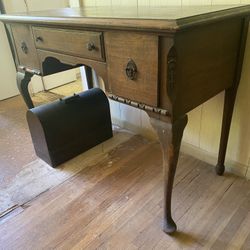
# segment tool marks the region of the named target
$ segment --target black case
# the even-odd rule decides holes
[[[29,110],[27,113],[27,119],[32,139],[37,156],[39,157],[50,165],[54,167],[99,144],[113,136],[112,129],[109,102],[104,92],[97,87],[74,96],[59,100],[49,104],[39,106]]]

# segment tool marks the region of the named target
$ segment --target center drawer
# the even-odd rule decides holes
[[[37,27],[33,27],[33,30],[36,48],[55,51],[56,52],[63,52],[61,53],[82,57],[101,61],[105,61],[105,57],[103,47],[103,36],[101,32],[82,31],[76,30],[57,29]]]

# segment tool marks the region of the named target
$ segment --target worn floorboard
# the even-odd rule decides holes
[[[162,176],[160,148],[157,142],[149,142],[138,136],[134,136],[110,152],[108,156],[98,163],[87,167],[57,186],[43,193],[38,197],[26,203],[18,213],[2,223],[0,229],[1,249],[249,249],[250,222],[250,183],[240,178],[229,174],[222,177],[216,176],[211,166],[185,155],[181,155],[175,182],[173,203],[174,215],[180,229],[174,236],[168,236],[161,231],[162,201]]]
[[[0,155],[1,179],[0,192],[5,193],[9,192],[11,197],[18,197],[20,202],[14,203],[13,207],[0,218],[0,250],[17,249],[25,250],[52,249],[156,249],[228,249],[232,250],[245,249],[250,249],[250,182],[230,174],[226,174],[222,177],[216,176],[212,167],[207,164],[187,155],[181,155],[179,161],[175,180],[173,198],[173,214],[178,226],[178,232],[171,237],[162,232],[163,188],[162,164],[160,147],[157,142],[146,140],[140,136],[126,136],[119,140],[110,141],[92,152],[93,156],[99,153],[97,160],[89,160],[90,154],[84,154],[74,161],[66,163],[58,170],[44,171],[36,178],[31,178],[32,182],[26,185],[20,185],[21,181],[15,182],[17,175],[27,183],[27,175],[34,176],[41,163],[33,154],[32,146],[24,120],[25,109],[19,97],[0,102],[0,139],[1,151]],[[33,194],[37,187],[41,188],[37,195],[22,199],[25,194]],[[6,137],[6,130],[11,127],[11,133]],[[15,142],[17,148],[11,149]],[[55,185],[46,186],[49,182]],[[11,189],[10,184],[16,188]]]
[[[15,97],[7,99],[3,101],[0,101],[0,173],[0,190],[7,187],[12,180],[23,170],[21,169],[34,160],[37,159],[28,130],[28,126],[26,120],[26,114],[27,108],[20,95]],[[78,79],[78,81],[44,92],[37,93],[31,97],[36,106],[56,100],[63,96],[71,95],[71,94],[79,92],[81,89],[81,83]]]

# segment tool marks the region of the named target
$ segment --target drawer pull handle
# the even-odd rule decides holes
[[[28,54],[28,48],[26,43],[24,42],[21,43],[21,48],[24,53],[27,54]]]
[[[137,67],[135,63],[131,58],[127,64],[126,69],[126,74],[128,78],[128,79],[133,80],[135,80],[137,75]]]
[[[36,37],[36,42],[43,42],[44,41],[42,37],[41,36],[37,36],[39,37]]]
[[[96,48],[94,44],[95,43],[89,42],[87,45],[87,49],[90,51],[97,49]]]

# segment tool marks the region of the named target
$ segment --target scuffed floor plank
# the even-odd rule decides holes
[[[96,164],[107,158],[111,151],[121,143],[130,139],[133,135],[117,128],[115,128],[114,137],[109,140],[78,156],[57,168],[52,168],[43,161],[38,159],[23,167],[17,175],[11,179],[6,187],[0,188],[0,217],[13,206],[20,206],[25,203],[26,203],[45,191],[62,183],[66,180],[75,175],[83,169]],[[111,160],[108,164],[112,164]]]
[[[0,173],[1,171],[0,180],[0,190],[7,187],[12,180],[25,166],[36,159],[37,159],[33,146],[30,134],[29,135],[28,125],[26,121],[26,116],[27,108],[21,96],[17,96],[1,101],[0,102]],[[33,101],[36,106],[56,100],[63,96],[71,95],[81,90],[81,83],[78,79],[78,81],[44,92],[40,92],[32,96]]]
[[[28,203],[24,211],[2,224],[0,230],[2,249],[141,249],[219,249],[223,246],[230,247],[242,247],[248,239],[249,203],[249,182],[232,175],[221,177],[215,175],[213,169],[208,165],[186,155],[181,155],[176,177],[176,184],[174,188],[174,214],[180,230],[173,236],[169,236],[162,232],[161,228],[162,208],[162,174],[160,152],[158,143],[145,141],[142,137],[135,136],[120,145],[110,152],[109,156],[94,165],[90,165],[60,184],[52,188],[34,200]],[[119,243],[120,248],[115,248]]]
[[[163,181],[161,151],[158,143],[146,140],[140,136],[135,136],[120,130],[115,134],[114,138],[79,156],[55,169],[49,167],[35,157],[25,121],[25,109],[20,98],[17,97],[0,103],[0,135],[3,139],[0,143],[1,148],[0,163],[1,176],[0,195],[0,209],[4,215],[0,220],[0,249],[8,250],[49,249],[108,249],[112,250],[129,249],[161,249],[228,249],[232,250],[245,249],[250,249],[250,182],[230,174],[221,177],[216,176],[212,167],[192,157],[185,155],[180,156],[174,185],[173,198],[173,216],[178,226],[178,232],[171,236],[165,234],[162,230],[163,196]],[[52,101],[61,90],[49,95],[42,93],[42,97],[37,96],[37,102]],[[5,134],[8,127],[12,127],[9,134]],[[70,87],[63,94],[69,93]],[[17,139],[15,147],[11,149]]]
[[[58,185],[79,172],[84,168],[92,164],[93,165],[107,157],[108,152],[133,136],[133,134],[114,126],[114,137],[110,139],[68,162],[55,169],[52,168],[36,157],[33,147],[25,116],[27,109],[21,97],[17,96],[0,102],[0,166],[0,218],[4,216],[12,207],[19,207],[38,196],[42,193],[51,188]],[[44,92],[40,92],[32,96],[35,106],[53,101],[63,96],[72,94],[80,91],[82,86],[80,81],[78,81]]]

